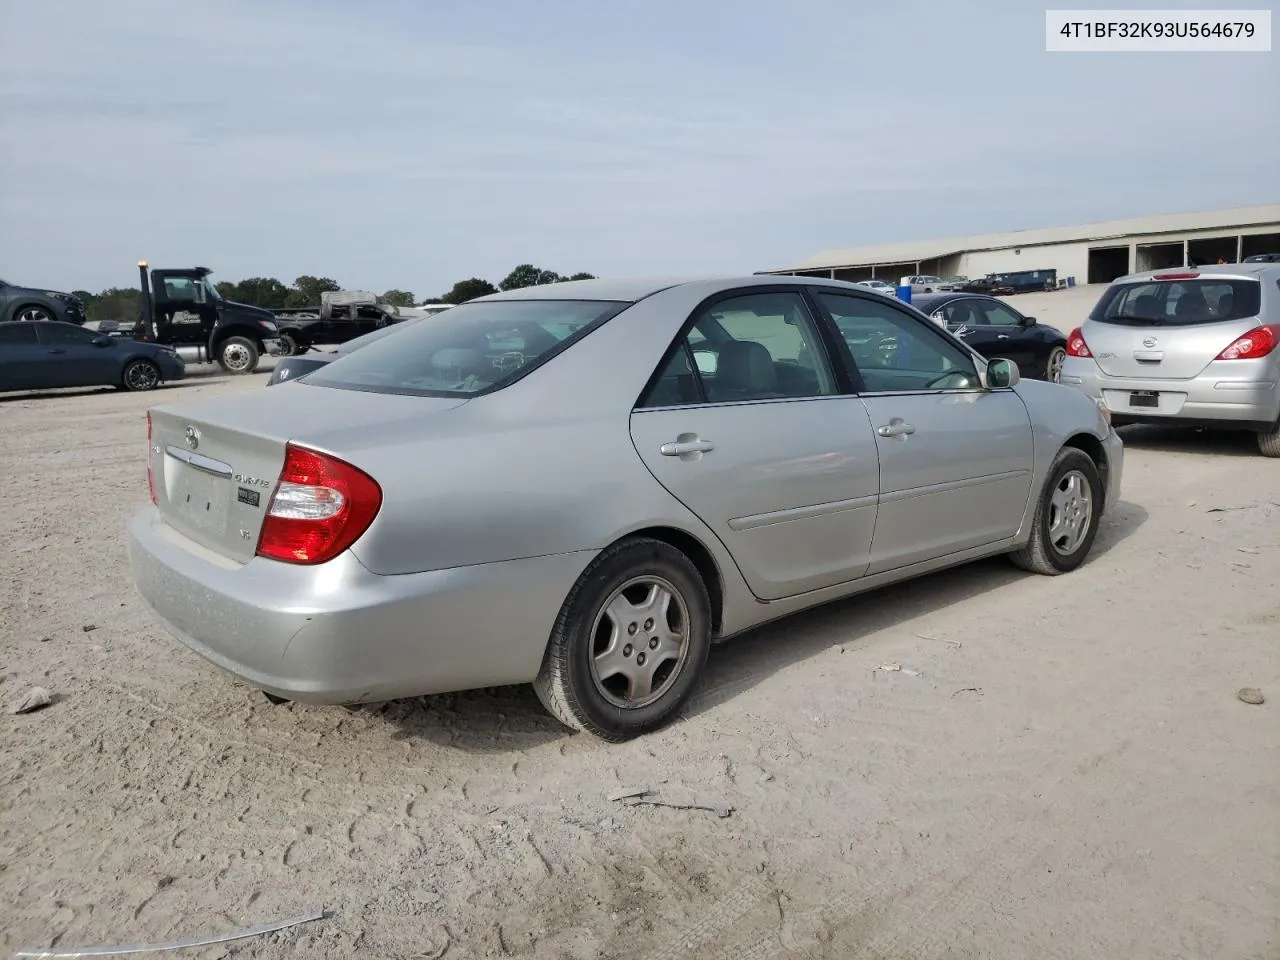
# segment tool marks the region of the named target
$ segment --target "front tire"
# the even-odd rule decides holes
[[[281,357],[290,357],[299,355],[305,352],[307,348],[301,344],[299,340],[295,338],[295,335],[289,332],[282,332],[279,337],[281,344]]]
[[[1084,562],[1093,544],[1105,499],[1105,492],[1095,462],[1078,448],[1066,447],[1059,452],[1050,469],[1033,518],[1031,537],[1024,547],[1010,554],[1012,561],[1021,568],[1041,575],[1054,576],[1074,570]]]
[[[696,567],[682,552],[659,540],[638,537],[609,546],[584,572],[567,597],[556,622],[534,688],[546,709],[566,726],[610,742],[625,741],[662,726],[684,705],[700,678],[710,649],[711,611],[707,589]]]
[[[235,375],[249,374],[255,371],[259,363],[260,355],[257,345],[249,339],[237,336],[228,338],[218,346],[218,364],[225,372]]]
[[[155,364],[148,360],[139,359],[131,361],[124,369],[122,379],[124,389],[131,392],[149,391],[155,389],[161,381],[161,372]]]
[[[55,319],[51,311],[43,307],[32,305],[21,307],[14,315],[15,320],[21,322],[49,322]]]

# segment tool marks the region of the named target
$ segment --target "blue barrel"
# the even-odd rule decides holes
[[[911,303],[911,297],[912,289],[910,285],[899,285],[896,289],[896,294],[897,298],[906,303]]]

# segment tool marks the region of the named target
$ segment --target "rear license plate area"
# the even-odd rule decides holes
[[[171,458],[168,463],[174,470],[173,482],[168,492],[170,507],[192,528],[206,533],[219,534],[225,529],[227,518],[226,481]]]
[[[1140,408],[1159,408],[1159,393],[1154,391],[1132,391],[1129,396],[1129,406]]]

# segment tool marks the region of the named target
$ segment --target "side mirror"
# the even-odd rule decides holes
[[[997,389],[1014,387],[1020,380],[1020,374],[1018,366],[1012,361],[1005,359],[992,359],[988,364],[983,378],[985,386],[989,389]]]
[[[1036,318],[1032,316],[1024,316],[1023,319],[1022,325],[1027,327],[1034,326],[1037,322]]]

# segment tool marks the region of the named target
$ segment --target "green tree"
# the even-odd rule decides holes
[[[292,291],[278,279],[265,277],[252,277],[234,284],[224,282],[217,285],[220,293],[229,300],[272,309],[283,307],[287,304]]]
[[[499,285],[502,291],[521,289],[537,285],[560,282],[564,279],[556,272],[539,268],[531,264],[524,264],[516,266]]]
[[[497,288],[487,280],[473,277],[456,283],[451,290],[440,297],[440,301],[448,304],[455,305],[483,296],[498,292]]]
[[[592,274],[584,272],[576,273],[566,279],[570,281],[575,281],[596,279],[596,276]]]
[[[132,324],[140,319],[142,310],[142,296],[140,290],[133,288],[109,288],[96,295],[86,302],[86,312],[88,321],[99,322],[106,320],[114,320],[124,324]]]
[[[387,291],[378,298],[380,303],[399,307],[413,307],[415,304],[415,299],[412,292],[396,289],[392,289]]]
[[[322,292],[335,292],[341,289],[337,282],[328,278],[305,275],[294,279],[294,289],[289,294],[285,305],[303,307],[320,305]]]

